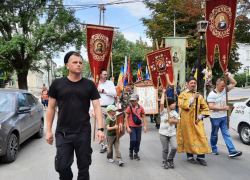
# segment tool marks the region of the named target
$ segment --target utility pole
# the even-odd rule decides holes
[[[176,26],[175,17],[176,11],[174,9],[174,37],[176,37]]]
[[[101,25],[101,13],[103,10],[103,26],[104,24],[104,20],[105,22],[104,15],[106,9],[103,5],[99,5],[98,7],[100,11],[99,20],[99,25]]]

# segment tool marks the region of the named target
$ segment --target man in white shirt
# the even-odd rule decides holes
[[[116,90],[113,82],[106,79],[108,75],[106,70],[101,70],[100,74],[100,78],[98,86],[98,91],[100,94],[101,98],[99,99],[103,114],[103,117],[104,123],[108,115],[106,109],[108,105],[110,105],[114,104],[114,97],[117,96]],[[100,153],[104,153],[107,149],[107,143],[106,136],[104,140],[101,144],[102,147],[101,148]],[[94,113],[93,108],[91,105],[90,112],[91,116],[95,118],[95,111]],[[106,133],[106,128],[105,130],[105,135]]]
[[[236,151],[234,146],[232,142],[232,138],[230,136],[229,130],[227,127],[227,109],[228,111],[230,106],[226,105],[226,84],[225,79],[221,78],[219,78],[216,82],[216,88],[212,91],[209,93],[207,101],[209,106],[210,112],[210,118],[212,126],[212,130],[210,140],[212,150],[212,154],[217,155],[218,155],[217,143],[218,139],[218,131],[220,127],[221,131],[221,132],[228,149],[229,153],[229,157],[234,157],[243,155],[241,151]],[[227,76],[231,84],[228,87],[228,91],[229,91],[234,88],[237,83],[233,78],[229,76],[228,72],[225,72],[224,75]]]

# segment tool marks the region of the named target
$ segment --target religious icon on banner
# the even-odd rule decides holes
[[[215,20],[215,23],[218,24],[217,27],[219,30],[223,30],[227,28],[228,21],[228,17],[226,22],[225,17],[227,17],[225,13],[222,13],[218,15],[217,16]]]
[[[156,63],[157,65],[157,70],[158,72],[166,70],[165,69],[164,59],[159,59],[159,61],[158,59]]]
[[[148,53],[147,54],[147,59],[149,70],[153,85],[156,88],[158,88],[158,84],[159,80],[160,80],[163,87],[167,87],[167,84],[173,84],[174,80],[173,65],[172,56],[170,50],[172,48],[168,47],[166,48],[165,48]]]
[[[118,139],[122,137],[125,133],[125,128],[124,121],[123,112],[117,112],[116,117],[116,124],[118,127],[117,131],[116,129],[117,139]]]
[[[103,69],[107,70],[110,59],[110,55],[112,47],[114,32],[114,27],[102,26],[88,24],[86,25],[87,37],[87,49],[90,67],[93,78],[96,85],[97,86],[98,86],[99,80],[99,76],[101,69]]]
[[[185,57],[186,59],[186,52],[187,38],[185,37],[165,37],[165,45],[167,46],[171,46],[172,57],[173,61],[174,71],[174,78],[175,78],[174,82],[178,82],[178,86],[179,86],[181,91],[185,90],[186,78],[185,64],[186,62]],[[175,85],[175,87],[177,87],[177,83],[173,85]]]
[[[232,41],[234,31],[236,11],[237,7],[237,0],[209,0],[211,1],[206,1],[206,18],[208,22],[208,30],[206,34],[207,46],[207,61],[209,65],[209,66],[213,67],[214,65],[214,57],[216,46],[219,50],[219,60],[221,68],[225,71],[227,70],[228,60],[230,56],[231,51]]]
[[[179,61],[178,53],[176,52],[174,52],[173,57],[173,61],[174,63],[178,63]]]
[[[158,112],[158,104],[157,100],[158,90],[153,87],[151,83],[143,84],[145,83],[136,83],[134,89],[136,94],[137,93],[139,96],[139,101],[138,103],[144,108],[145,112],[145,114],[157,114]]]
[[[104,42],[103,42],[99,40],[100,41],[96,41],[95,44],[95,50],[96,48],[95,53],[98,54],[103,54],[105,51],[105,47]]]

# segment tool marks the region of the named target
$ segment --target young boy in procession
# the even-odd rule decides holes
[[[159,135],[162,145],[163,148],[162,153],[162,159],[163,165],[162,165],[164,169],[172,168],[173,169],[174,168],[174,164],[173,160],[175,156],[177,150],[177,146],[176,131],[175,124],[179,123],[180,118],[178,114],[175,110],[176,104],[175,100],[172,98],[167,98],[169,108],[170,112],[170,119],[168,116],[168,109],[164,108],[164,104],[166,92],[166,89],[163,89],[162,95],[161,98],[160,110],[161,122],[159,131]],[[170,147],[169,145],[170,142]]]
[[[119,139],[117,139],[116,134],[116,130],[118,129],[118,125],[116,125],[116,111],[119,109],[113,105],[109,105],[106,110],[107,110],[108,116],[106,119],[105,124],[105,125],[107,129],[107,146],[108,144],[107,158],[108,162],[113,163],[114,163],[113,156],[113,144],[115,148],[115,150],[116,160],[118,161],[118,165],[121,166],[124,164],[121,157],[120,146]]]
[[[143,108],[143,107],[138,104],[139,99],[139,95],[137,94],[132,94],[130,100],[132,104],[131,106],[127,107],[126,111],[126,115],[125,119],[126,123],[127,131],[130,135],[130,142],[129,155],[130,159],[133,159],[140,160],[140,158],[138,154],[140,146],[141,137],[142,127],[142,120],[144,124],[144,130],[145,134],[147,132],[147,128],[145,112]]]

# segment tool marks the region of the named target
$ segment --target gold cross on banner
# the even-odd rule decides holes
[[[224,54],[222,58],[223,60],[222,59],[224,65],[225,63],[226,65],[226,56]]]
[[[210,61],[212,62],[213,58],[212,54],[210,57]]]

